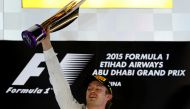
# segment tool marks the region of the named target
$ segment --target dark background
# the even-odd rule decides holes
[[[170,60],[164,62],[164,69],[186,69],[186,77],[140,77],[134,76],[112,77],[108,76],[109,80],[115,81],[119,80],[122,84],[122,87],[113,87],[114,98],[113,101],[112,109],[179,109],[190,109],[190,57],[190,42],[125,42],[116,42],[108,41],[110,42],[100,41],[96,42],[96,41],[55,41],[57,42],[52,42],[55,50],[58,54],[59,61],[64,57],[66,53],[85,53],[94,54],[93,58],[86,67],[81,73],[75,83],[71,86],[72,92],[76,99],[81,103],[85,101],[85,81],[98,66],[100,61],[105,60],[107,52],[108,53],[163,53],[163,54],[170,53]],[[0,52],[1,72],[0,81],[1,87],[0,92],[1,106],[7,109],[17,108],[22,109],[59,109],[58,105],[55,99],[53,91],[48,94],[5,94],[6,90],[10,87],[21,88],[37,88],[35,87],[44,88],[51,87],[49,81],[49,77],[47,73],[47,69],[45,69],[39,77],[30,78],[24,86],[12,86],[13,81],[17,78],[20,73],[36,52],[37,53],[42,53],[41,45],[34,49],[29,48],[21,41],[0,41],[0,46],[1,54]],[[38,66],[46,67],[44,61]]]

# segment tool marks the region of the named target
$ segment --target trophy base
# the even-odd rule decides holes
[[[37,46],[46,36],[46,32],[42,26],[37,24],[35,24],[35,25],[29,28],[29,29],[22,32],[22,38],[28,47],[33,48]]]

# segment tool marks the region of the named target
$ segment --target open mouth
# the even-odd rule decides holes
[[[95,94],[91,94],[90,93],[89,98],[96,98],[98,96]]]

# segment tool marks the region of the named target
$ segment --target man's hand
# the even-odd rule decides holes
[[[45,39],[42,40],[42,43],[43,51],[46,51],[50,49],[51,48],[52,48],[51,42],[50,39],[50,30],[49,26],[46,30],[46,35]]]

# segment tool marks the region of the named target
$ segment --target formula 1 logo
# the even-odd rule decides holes
[[[65,58],[62,60],[60,64],[64,73],[65,77],[70,84],[72,84],[82,70],[90,60],[92,58],[92,54],[66,54]],[[29,62],[23,70],[15,80],[12,84],[13,85],[23,85],[27,82],[29,78],[34,77],[39,77],[41,73],[42,73],[45,68],[43,67],[38,67],[42,61],[43,63],[44,61],[44,54],[40,53],[36,53]]]
[[[43,67],[38,67],[41,62],[44,62],[44,55],[41,53],[36,53],[29,62],[23,70],[12,84],[13,85],[23,85],[27,82],[30,77],[39,77],[42,72],[45,68]]]
[[[60,63],[62,70],[64,74],[64,78],[67,80],[70,85],[72,85],[72,84],[78,76],[83,69],[84,69],[87,64],[91,59],[93,55],[91,54],[78,54],[68,53],[62,60]],[[39,77],[43,71],[44,71],[45,67],[38,67],[41,63],[45,61],[43,53],[36,53],[31,59],[25,67],[14,81],[12,84],[14,86],[24,86],[29,79],[30,78]],[[42,89],[38,87],[31,89],[26,88],[24,89],[17,88],[13,87],[9,87],[6,91],[6,93],[12,93],[12,94],[16,93],[23,94],[48,94],[50,89],[53,89],[48,87],[49,88]]]

